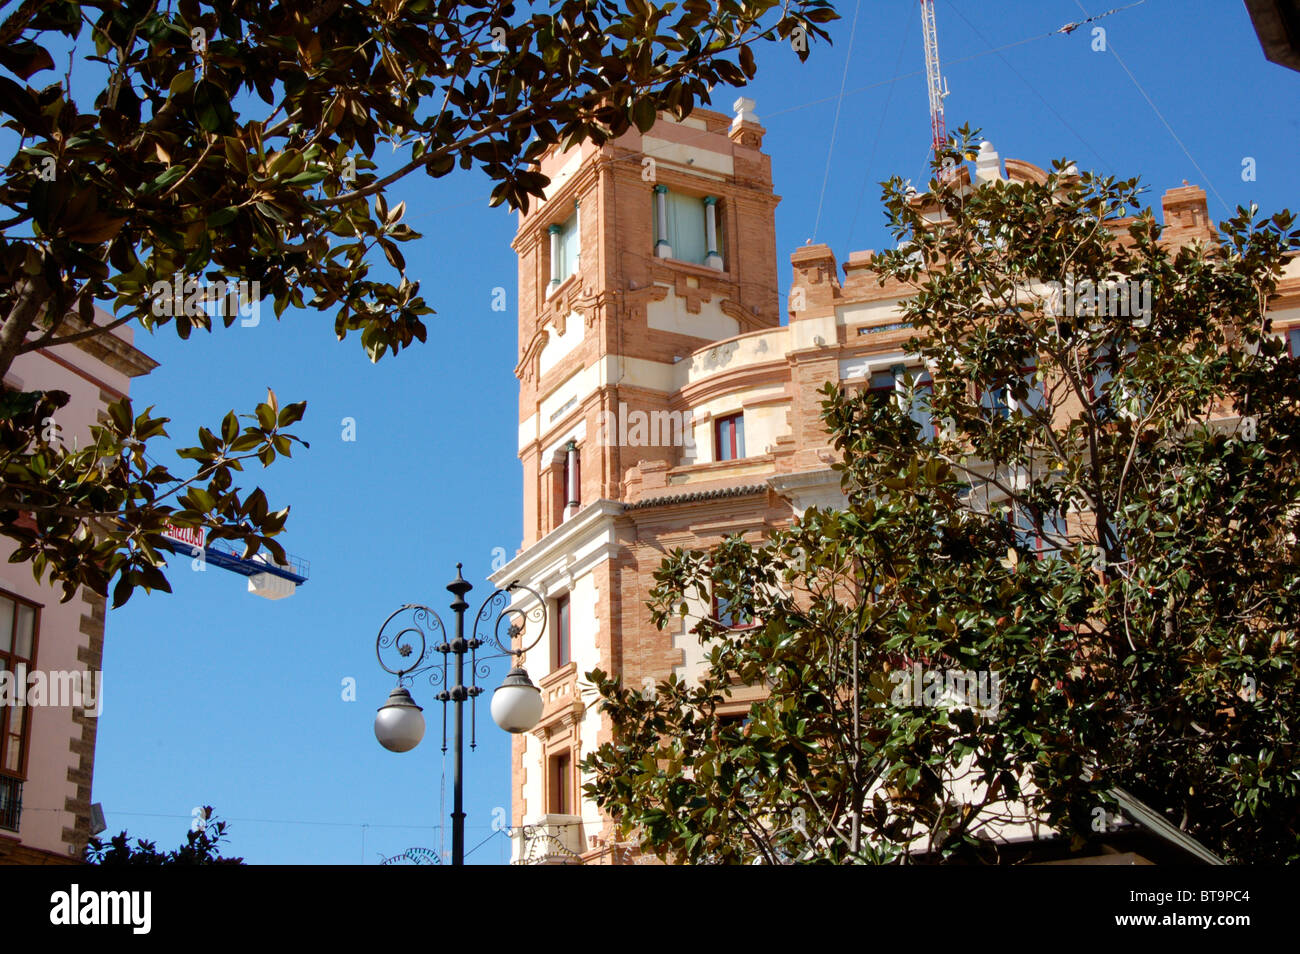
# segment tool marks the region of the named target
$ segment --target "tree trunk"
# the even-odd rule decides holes
[[[51,290],[42,277],[25,277],[16,286],[16,301],[0,327],[0,378],[7,374],[14,359],[51,298]]]

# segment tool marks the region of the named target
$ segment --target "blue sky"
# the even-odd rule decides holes
[[[450,621],[445,586],[463,560],[474,607],[484,596],[495,547],[513,555],[521,539],[521,476],[516,454],[517,409],[514,215],[486,206],[491,184],[477,172],[459,172],[439,181],[411,176],[389,194],[408,203],[407,221],[425,237],[404,249],[410,273],[438,314],[429,319],[429,342],[372,366],[355,338],[339,344],[326,317],[290,312],[278,323],[267,306],[257,327],[231,327],[181,343],[168,328],[136,339],[162,366],[132,387],[137,405],[154,404],[174,419],[169,431],[181,446],[231,408],[248,413],[271,385],[283,402],[307,399],[307,416],[297,431],[312,447],[245,479],[264,488],[274,506],[293,505],[284,546],[311,562],[311,581],[290,599],[273,603],[245,593],[243,578],[212,568],[197,574],[181,559],[172,560],[173,595],[142,593],[109,615],[93,798],[102,804],[110,827],[172,847],[182,842],[194,806],[210,804],[232,825],[229,851],[255,863],[373,863],[411,847],[450,848],[450,753],[444,771],[432,688],[418,683],[413,692],[431,720],[424,744],[401,756],[380,749],[370,726],[393,681],[374,660],[374,635],[386,616],[404,602],[428,603]],[[1107,50],[1095,51],[1091,24],[1066,35],[1051,32],[1115,4],[1069,0],[938,0],[936,7],[950,130],[966,122],[980,127],[1002,155],[1046,165],[1059,156],[1119,177],[1141,176],[1156,206],[1163,190],[1187,182],[1207,188],[1216,222],[1238,204],[1254,201],[1269,212],[1298,204],[1292,187],[1300,143],[1300,75],[1265,61],[1242,3],[1209,0],[1153,0],[1103,19]],[[853,250],[887,245],[878,182],[894,174],[920,178],[930,143],[919,12],[916,0],[865,0],[840,4],[831,47],[819,43],[802,66],[785,44],[760,47],[758,80],[742,93],[756,100],[780,202],[776,215],[781,294],[789,289],[789,254],[808,239],[829,243],[842,263]],[[478,751],[466,756],[469,862],[494,864],[508,859],[508,840],[491,829],[493,808],[509,806],[509,741],[482,708]],[[712,107],[728,113],[739,91],[718,89]],[[342,701],[342,680],[356,679],[357,702]],[[508,311],[490,308],[496,287],[507,289]],[[355,419],[356,440],[343,441],[343,418]],[[1254,159],[1255,181],[1243,181],[1243,160]],[[499,662],[488,691],[505,672]]]

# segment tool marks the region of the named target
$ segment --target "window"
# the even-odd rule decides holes
[[[922,441],[933,440],[938,434],[939,428],[933,418],[930,403],[933,392],[933,382],[929,373],[920,367],[908,368],[900,365],[888,370],[878,371],[871,375],[868,390],[872,400],[895,401],[901,407],[905,407],[909,418],[918,426]],[[910,401],[908,392],[909,381],[911,390]]]
[[[553,648],[552,671],[569,664],[571,657],[570,606],[570,599],[568,593],[557,598],[555,605],[555,634],[553,640]]]
[[[1288,354],[1291,358],[1300,358],[1300,327],[1288,330],[1287,335]]]
[[[724,461],[741,459],[746,456],[745,445],[743,412],[715,420],[715,461]]]
[[[548,814],[573,815],[573,804],[571,795],[572,785],[572,754],[567,750],[549,758],[548,781]]]
[[[871,375],[869,383],[869,397],[874,401],[886,402],[894,399],[898,387],[894,370],[876,371]]]
[[[1137,347],[1136,342],[1130,341],[1121,349],[1114,345],[1103,347],[1094,356],[1092,370],[1089,383],[1092,399],[1095,404],[1098,419],[1103,422],[1116,417],[1115,404],[1126,401],[1128,397],[1123,390],[1117,391],[1112,387],[1115,373],[1124,367],[1129,357],[1136,353]]]
[[[1035,376],[1037,372],[1037,360],[1032,358],[1021,368],[1021,378],[1027,393],[1024,399],[1012,399],[1019,414],[1029,417],[1044,407],[1045,397],[1042,385],[1035,382]]]
[[[990,417],[1008,418],[1010,412],[1007,389],[1004,385],[981,391],[980,404],[983,409],[988,412]]]
[[[580,453],[575,441],[570,441],[554,455],[550,459],[550,466],[545,472],[543,486],[549,480],[551,505],[551,521],[550,530],[556,528],[576,512],[581,501],[581,468]]]
[[[19,830],[21,811],[21,805],[22,783],[16,778],[0,775],[0,829],[15,831]]]
[[[548,230],[551,237],[551,287],[556,287],[577,271],[580,248],[579,212],[576,203],[574,212],[564,223],[551,225]]]
[[[11,685],[15,693],[25,693],[28,673],[34,664],[38,621],[38,607],[8,595],[0,594],[0,672],[9,673],[5,681]],[[30,717],[26,706],[0,705],[0,828],[17,829],[21,787],[16,782],[24,776],[28,741],[30,736]]]
[[[549,471],[551,487],[551,529],[558,527],[564,522],[567,506],[566,475],[564,466],[552,465]]]
[[[656,255],[719,269],[723,268],[721,241],[716,198],[692,196],[672,191],[661,185],[653,195],[653,221]]]
[[[1008,509],[1007,516],[1015,534],[1017,544],[1033,553],[1038,560],[1059,555],[1061,547],[1069,545],[1066,521],[1059,512],[1053,512],[1044,517],[1040,512],[1015,504]]]
[[[733,609],[726,600],[720,597],[715,593],[713,597],[713,615],[715,620],[722,625],[731,629],[740,629],[749,628],[756,625],[756,621],[744,611],[739,609]]]
[[[921,371],[911,373],[912,391],[908,413],[910,418],[918,427],[922,441],[932,441],[938,434],[939,428],[934,422],[930,404],[933,393],[933,382],[928,372]]]

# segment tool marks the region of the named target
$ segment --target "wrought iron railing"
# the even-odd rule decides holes
[[[22,800],[22,784],[21,780],[0,774],[0,829],[18,831]]]
[[[515,836],[522,839],[522,849],[519,858],[512,864],[523,865],[560,864],[582,864],[581,855],[572,850],[557,834],[561,827],[557,825],[540,824],[538,825],[524,825],[515,831]]]

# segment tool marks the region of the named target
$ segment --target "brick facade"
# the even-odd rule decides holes
[[[789,302],[778,302],[772,181],[752,102],[740,100],[736,119],[700,110],[682,124],[664,117],[644,136],[633,132],[599,149],[589,144],[542,160],[553,185],[545,201],[522,216],[513,246],[519,255],[520,456],[525,484],[521,551],[494,579],[520,579],[548,598],[571,593],[573,663],[551,674],[545,645],[525,661],[548,701],[539,727],[514,741],[512,780],[516,860],[621,864],[645,860],[616,840],[611,824],[585,799],[571,817],[551,814],[545,773],[555,752],[573,750],[573,763],[613,736],[610,724],[584,705],[580,675],[598,666],[631,687],[700,671],[702,656],[689,628],[710,607],[694,606],[681,632],[660,632],[651,625],[645,602],[666,552],[676,547],[706,548],[735,533],[757,541],[810,507],[842,502],[821,410],[823,384],[863,385],[875,371],[916,362],[902,352],[912,329],[900,326],[901,286],[876,281],[870,251],[853,253],[841,269],[830,247],[808,244],[791,254],[793,277]],[[723,268],[658,256],[654,186],[687,195],[717,197]],[[1163,196],[1167,242],[1213,237],[1203,190],[1185,185]],[[581,246],[576,271],[553,284],[547,227],[570,216],[577,200]],[[1027,161],[1000,158],[982,148],[977,175],[1042,183],[1047,173]],[[742,413],[746,447],[740,459],[715,460],[714,423]],[[1274,305],[1275,333],[1300,322],[1300,268],[1292,268]],[[556,506],[568,442],[576,445],[582,478],[578,508]],[[681,440],[641,440],[624,419],[650,420],[659,413],[661,422],[688,417]],[[745,712],[756,691],[741,687],[728,705]]]

